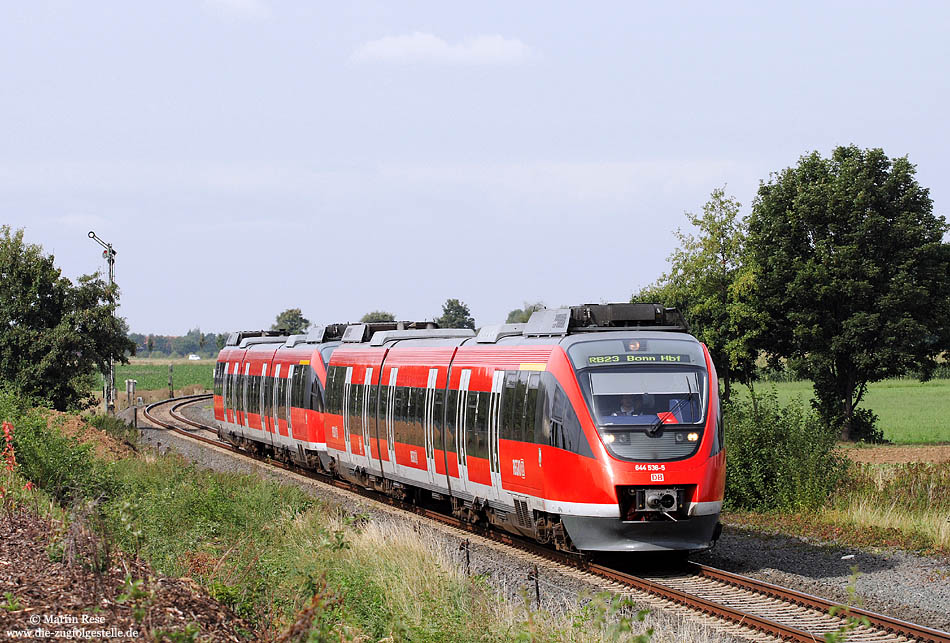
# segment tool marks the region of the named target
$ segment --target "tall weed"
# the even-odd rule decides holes
[[[747,398],[734,398],[724,409],[728,465],[725,498],[726,508],[762,511],[795,511],[817,509],[824,506],[847,474],[847,461],[835,450],[836,436],[824,427],[817,414],[799,399],[781,406],[774,387],[762,393],[753,393]]]

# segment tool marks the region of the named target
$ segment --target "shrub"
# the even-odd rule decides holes
[[[13,441],[20,475],[42,488],[60,503],[67,504],[83,498],[98,498],[111,496],[115,490],[116,482],[112,467],[95,459],[90,445],[79,443],[75,438],[67,437],[57,430],[48,426],[45,409],[28,409],[30,401],[21,399],[17,393],[8,387],[0,387],[0,416],[14,425]]]
[[[836,435],[825,427],[815,412],[798,399],[785,406],[779,404],[776,391],[772,388],[763,393],[750,392],[749,399],[734,399],[724,406],[728,459],[725,503],[727,508],[761,511],[790,511],[816,509],[824,505],[847,474],[846,460],[835,451]]]
[[[853,412],[850,435],[853,440],[858,441],[863,441],[869,443],[882,443],[886,442],[883,432],[877,425],[879,417],[874,412],[869,409],[861,408],[855,408]]]

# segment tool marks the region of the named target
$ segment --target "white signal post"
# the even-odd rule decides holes
[[[111,243],[107,243],[97,236],[94,231],[89,231],[88,236],[104,248],[102,255],[108,262],[109,270],[109,276],[110,292],[114,291],[114,268],[116,252],[113,248]],[[114,414],[115,399],[114,360],[110,355],[109,364],[109,370],[105,390],[104,400],[106,404],[106,409],[108,414]],[[115,309],[113,305],[112,315],[115,316]]]

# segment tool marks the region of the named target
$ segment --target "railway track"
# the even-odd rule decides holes
[[[841,612],[834,616],[830,613],[838,604],[825,599],[711,567],[690,563],[672,573],[635,575],[576,556],[555,551],[505,533],[487,529],[423,507],[393,499],[317,472],[306,470],[274,460],[250,455],[217,438],[216,429],[187,418],[179,411],[182,407],[210,399],[211,395],[197,395],[163,401],[146,406],[145,416],[152,423],[191,438],[250,457],[360,495],[437,521],[443,524],[499,542],[554,562],[641,592],[646,593],[743,627],[751,632],[784,640],[807,642],[824,640],[824,634],[841,630],[849,622]],[[848,631],[846,640],[868,642],[914,641],[950,643],[950,633],[907,622],[889,616],[851,607],[846,615],[865,622]]]

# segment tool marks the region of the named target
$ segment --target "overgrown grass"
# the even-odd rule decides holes
[[[907,378],[887,380],[871,384],[861,406],[868,408],[879,416],[879,428],[883,430],[885,439],[900,444],[910,444],[950,442],[950,379],[937,379],[925,382]],[[812,382],[807,381],[758,383],[755,389],[776,387],[779,403],[786,404],[799,397],[809,402],[813,396]],[[735,391],[741,399],[747,394],[747,389],[739,384]]]
[[[318,593],[325,604],[311,616],[316,630],[352,638],[439,641],[508,641],[533,631],[534,640],[604,641],[615,622],[597,624],[574,613],[530,615],[523,606],[500,599],[481,577],[466,576],[427,530],[417,530],[405,522],[370,522],[314,499],[299,489],[248,476],[220,474],[196,469],[173,456],[121,461],[116,470],[125,492],[104,507],[112,533],[122,547],[146,557],[161,574],[192,577],[207,588],[211,594],[260,627],[259,635],[270,636],[292,624]]]

